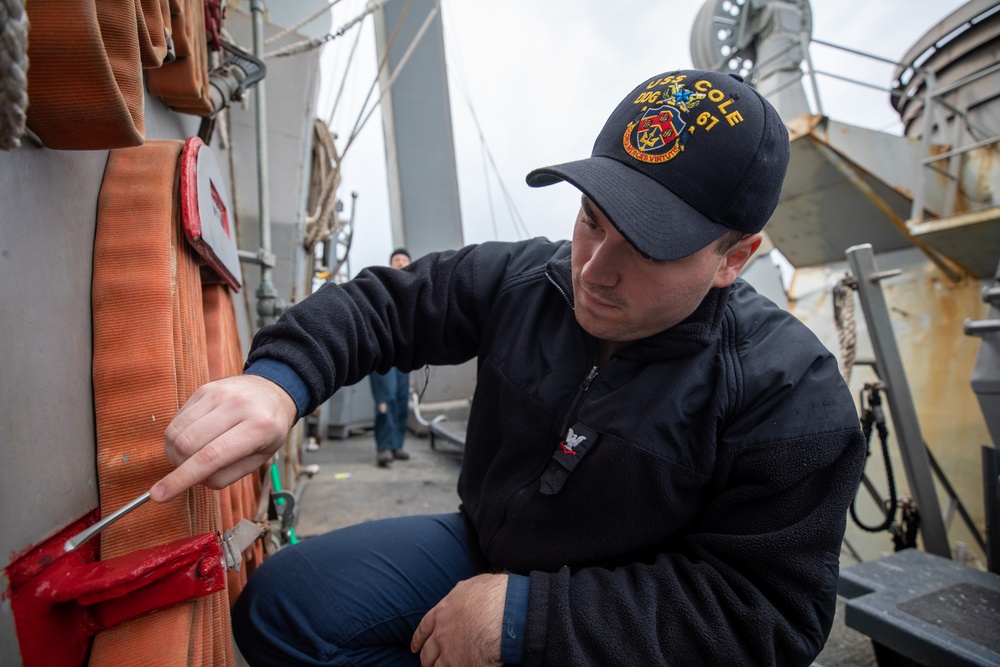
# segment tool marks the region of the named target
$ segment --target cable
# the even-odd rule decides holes
[[[404,67],[416,47],[422,39],[440,7],[440,0],[438,0],[429,12],[386,83],[381,87],[380,94],[371,108],[364,117],[357,122],[348,139],[344,152],[353,142],[385,96],[391,89],[392,85]],[[387,62],[392,49],[391,43],[386,50],[385,58],[379,70],[380,73]],[[374,81],[365,102],[366,105],[374,86]],[[397,25],[397,31],[402,22],[402,15]],[[407,9],[412,1],[407,0]]]
[[[297,54],[317,48],[343,35],[350,29],[359,23],[367,16],[383,6],[384,2],[369,2],[362,13],[335,31],[320,38],[303,40],[273,51],[264,54],[264,58],[284,57]]]
[[[417,404],[422,403],[423,397],[429,385],[431,369],[430,365],[424,365],[422,369],[424,377],[423,385],[421,389],[417,398]]]
[[[329,4],[324,6],[312,15],[296,23],[265,39],[263,44],[267,45],[272,43],[310,23],[324,14],[331,11],[341,0],[330,0]]]
[[[869,445],[867,456],[871,456],[870,445],[873,424],[877,427],[882,449],[886,473],[889,498],[884,502],[886,511],[885,519],[882,524],[875,526],[866,525],[859,518],[856,511],[856,494],[850,506],[850,514],[855,523],[862,529],[868,532],[879,532],[890,529],[895,520],[898,505],[892,468],[888,448],[888,432],[882,407],[879,386],[874,384],[867,384],[864,391],[868,391],[869,405],[864,411],[862,418],[862,430]],[[864,404],[863,394],[860,403]]]
[[[879,435],[886,472],[889,498],[884,501],[886,513],[884,521],[878,526],[866,526],[858,517],[855,505],[856,495],[850,506],[850,515],[857,526],[868,532],[888,531],[892,536],[892,540],[896,551],[915,547],[921,521],[919,510],[915,501],[909,497],[897,497],[893,473],[888,448],[888,431],[880,397],[881,387],[880,383],[865,385],[864,391],[868,392],[869,404],[862,417],[862,429],[867,442],[870,443],[872,426],[876,427]],[[897,509],[902,511],[901,520],[896,522]],[[861,404],[865,403],[862,395]]]
[[[446,32],[451,51],[455,54],[458,64],[454,67],[448,66],[448,72],[467,107],[475,126],[484,157],[492,169],[498,183],[504,203],[510,216],[515,233],[519,239],[529,238],[531,234],[523,220],[511,194],[505,184],[483,131],[469,93],[461,65],[460,51],[455,43],[451,41],[450,34]],[[499,240],[499,235],[496,224],[491,191],[489,185],[489,177],[485,174],[484,179],[488,197],[495,238]]]
[[[344,70],[340,85],[334,98],[333,104],[328,119],[327,124],[333,126],[334,117],[339,104],[340,99],[342,99],[344,87],[345,87],[353,60],[355,54],[361,37],[361,29],[356,32],[355,40],[351,48]]]

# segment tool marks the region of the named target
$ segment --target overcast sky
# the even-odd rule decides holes
[[[499,3],[441,0],[464,233],[467,244],[495,239],[514,240],[525,237],[504,206],[493,169],[484,172],[484,152],[466,98],[470,101],[502,178],[531,237],[567,238],[579,204],[579,193],[566,183],[535,190],[524,183],[524,176],[535,167],[586,157],[604,121],[623,96],[647,77],[667,70],[692,67],[689,44],[694,18],[702,3],[683,0],[507,0]],[[898,60],[921,35],[964,2],[960,0],[812,0],[814,38]],[[344,158],[341,198],[348,202],[351,190],[359,193],[354,243],[350,259],[351,275],[370,264],[384,264],[393,245],[390,230],[381,117],[376,111]],[[836,120],[899,134],[899,122],[886,93],[819,78],[823,111]],[[376,73],[373,23],[366,19],[333,124],[343,138],[348,135]],[[888,87],[894,68],[814,44],[811,52],[817,68]],[[319,105],[319,117],[327,119],[354,37],[351,33],[325,46],[323,85]],[[365,0],[342,0],[333,10],[334,30],[360,13]]]

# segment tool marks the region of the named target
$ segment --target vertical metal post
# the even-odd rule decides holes
[[[846,255],[857,283],[857,289],[873,347],[878,374],[886,388],[887,400],[910,488],[919,508],[921,520],[920,529],[926,551],[950,559],[951,555],[947,534],[933,479],[928,453],[921,433],[915,408],[894,334],[885,298],[878,281],[889,276],[878,272],[871,244],[848,247]]]
[[[271,256],[272,246],[270,218],[267,129],[266,79],[261,79],[255,87],[255,114],[257,149],[258,195],[260,245],[263,256]],[[261,266],[261,278],[256,293],[257,301],[258,327],[275,322],[281,309],[278,305],[277,292],[272,280],[272,267],[265,263]],[[265,0],[251,0],[254,54],[260,61],[264,59],[263,15],[265,10]]]
[[[948,186],[946,190],[943,217],[953,216],[956,212],[957,201],[961,177],[961,164],[965,156],[963,152],[957,151],[962,145],[962,138],[964,127],[963,118],[965,113],[956,111],[952,124],[951,150],[955,151],[948,160]]]
[[[910,218],[914,221],[921,221],[924,216],[925,192],[924,184],[926,167],[921,160],[930,156],[931,150],[931,139],[934,128],[936,103],[935,99],[936,77],[930,69],[923,70],[925,78],[924,105],[923,117],[924,121],[919,158],[916,164],[917,171],[915,176],[913,192],[913,198]]]
[[[806,62],[809,72],[809,78],[816,108],[816,114],[824,117],[824,113],[818,85],[809,47],[810,45],[810,35],[802,31],[799,35],[803,56]]]

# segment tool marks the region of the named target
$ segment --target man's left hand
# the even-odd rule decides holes
[[[424,616],[414,634],[410,649],[415,653],[419,652],[422,667],[499,667],[501,663],[501,638],[507,583],[507,574],[483,574],[458,583],[451,592]]]

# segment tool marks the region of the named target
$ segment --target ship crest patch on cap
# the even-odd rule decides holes
[[[698,113],[696,108],[706,99],[717,104],[719,111],[732,126],[743,120],[739,114],[727,113],[729,107],[738,97],[726,99],[726,95],[705,79],[698,80],[691,89],[682,81],[687,77],[681,75],[652,80],[632,103],[645,106],[626,127],[623,138],[623,147],[627,154],[636,159],[649,164],[659,164],[672,159],[684,150],[689,138],[698,125],[709,131],[718,123],[719,119],[710,109]]]

